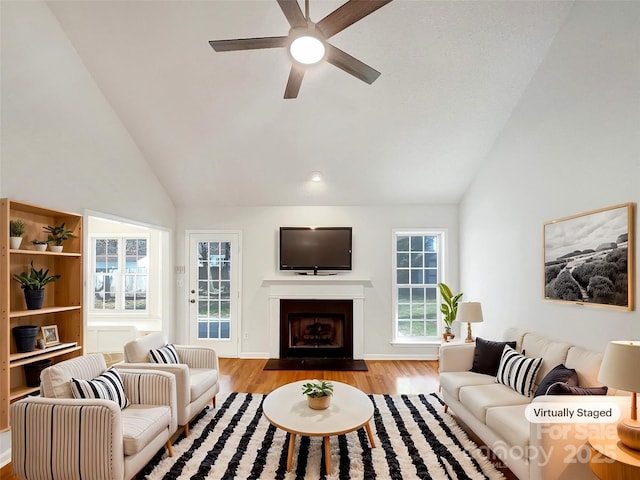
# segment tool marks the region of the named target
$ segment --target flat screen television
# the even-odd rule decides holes
[[[287,270],[312,272],[317,275],[319,271],[327,272],[348,270],[352,270],[352,227],[280,227],[279,258],[280,270]]]

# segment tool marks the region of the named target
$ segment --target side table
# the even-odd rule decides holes
[[[591,451],[589,463],[592,472],[601,480],[636,480],[640,478],[640,452],[629,448],[623,445],[618,438],[615,434],[608,437],[594,436],[589,437],[589,443]]]

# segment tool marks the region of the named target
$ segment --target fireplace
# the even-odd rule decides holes
[[[353,300],[302,300],[280,299],[280,358],[340,358],[353,359]]]

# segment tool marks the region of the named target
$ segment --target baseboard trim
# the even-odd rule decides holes
[[[438,355],[432,354],[365,354],[364,357],[365,360],[416,360],[435,361],[439,359]]]

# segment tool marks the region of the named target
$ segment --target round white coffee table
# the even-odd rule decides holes
[[[330,436],[344,434],[365,427],[371,446],[375,449],[375,444],[369,423],[373,415],[374,409],[372,401],[363,392],[352,386],[343,383],[332,381],[334,388],[334,394],[329,407],[324,410],[314,410],[308,407],[307,398],[302,393],[302,385],[311,380],[305,380],[288,384],[280,387],[268,394],[263,403],[263,411],[265,416],[270,423],[290,434],[287,463],[287,471],[291,470],[292,459],[297,435],[322,437],[325,451],[325,464],[327,475],[331,475],[330,442]]]

